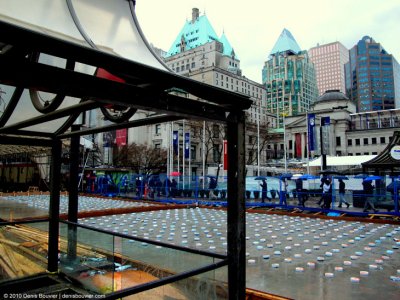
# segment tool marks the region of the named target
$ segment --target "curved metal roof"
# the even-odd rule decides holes
[[[392,149],[396,146],[400,146],[400,131],[395,131],[392,138],[391,137],[390,142],[385,149],[374,158],[366,162],[362,163],[362,167],[365,169],[386,170],[390,171],[393,173],[400,174],[400,160],[393,157],[391,153]]]

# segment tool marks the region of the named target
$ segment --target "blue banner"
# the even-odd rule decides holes
[[[315,143],[316,145],[315,138],[315,114],[308,114],[308,121],[307,119],[308,125],[308,135],[309,151],[314,151],[316,150]]]
[[[173,131],[173,151],[176,156],[178,153],[178,139],[179,141],[178,131]]]
[[[322,117],[321,120],[321,126],[326,126],[330,125],[330,118],[329,116],[327,117]]]
[[[185,155],[184,154],[185,159],[189,159],[190,155],[190,133],[188,132],[186,133],[185,134],[185,149],[184,153]]]

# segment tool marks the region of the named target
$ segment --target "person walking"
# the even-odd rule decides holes
[[[262,189],[262,193],[261,202],[264,203],[266,198],[268,199],[267,195],[267,191],[268,191],[266,179],[262,179],[262,183],[260,185]]]
[[[331,204],[332,200],[332,193],[331,186],[331,182],[329,179],[325,179],[325,181],[323,185],[323,203],[322,208],[326,209],[330,209]]]
[[[324,174],[321,179],[321,182],[320,187],[323,191],[323,186],[325,182],[326,179],[328,179],[326,175]],[[324,200],[324,197],[323,192],[321,196],[321,197],[317,204],[322,207],[321,204],[322,204]]]
[[[171,182],[171,186],[170,191],[171,198],[174,198],[176,196],[177,190],[177,181],[173,178]]]
[[[368,181],[364,180],[362,183],[365,197],[365,202],[363,210],[363,212],[368,212],[369,210],[369,206],[374,212],[375,213],[379,211],[375,208],[373,201],[374,203],[374,198],[373,193],[374,187],[371,182],[372,181]]]
[[[339,203],[338,207],[340,208],[342,207],[342,203],[345,203],[347,206],[348,209],[350,205],[345,199],[345,184],[343,180],[341,179],[339,179]]]
[[[303,183],[302,179],[298,178],[295,182],[296,186],[296,192],[298,200],[298,205],[304,207],[305,199],[305,195],[303,187]]]
[[[142,182],[138,176],[136,179],[135,186],[136,184],[136,193],[137,199],[141,199],[143,193]]]
[[[211,200],[215,200],[217,199],[217,195],[215,195],[215,190],[217,187],[217,182],[215,178],[214,177],[210,177],[209,186],[209,197]]]

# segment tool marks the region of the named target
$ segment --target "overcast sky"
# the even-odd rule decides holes
[[[301,49],[306,50],[317,45],[338,41],[342,42],[348,49],[354,46],[364,35],[368,35],[378,42],[400,62],[400,0],[288,0],[284,1],[256,0],[238,1],[225,0],[136,0],[136,12],[142,29],[148,41],[167,52],[187,20],[191,20],[192,7],[198,7],[201,15],[205,13],[218,36],[224,31],[241,62],[241,68],[245,76],[261,84],[261,70],[282,30],[286,28],[292,33]]]

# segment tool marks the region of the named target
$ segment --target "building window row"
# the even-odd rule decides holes
[[[363,145],[376,145],[378,140],[378,138],[377,137],[374,137],[370,138],[364,138],[362,139]],[[349,146],[353,146],[353,145],[357,146],[361,146],[361,140],[360,138],[356,138],[354,139],[348,139],[347,141],[347,145]],[[380,144],[386,144],[386,137],[380,137],[379,140]],[[337,137],[337,139],[339,138],[341,137]],[[337,146],[339,146],[338,143]],[[353,142],[354,140],[354,144]]]

